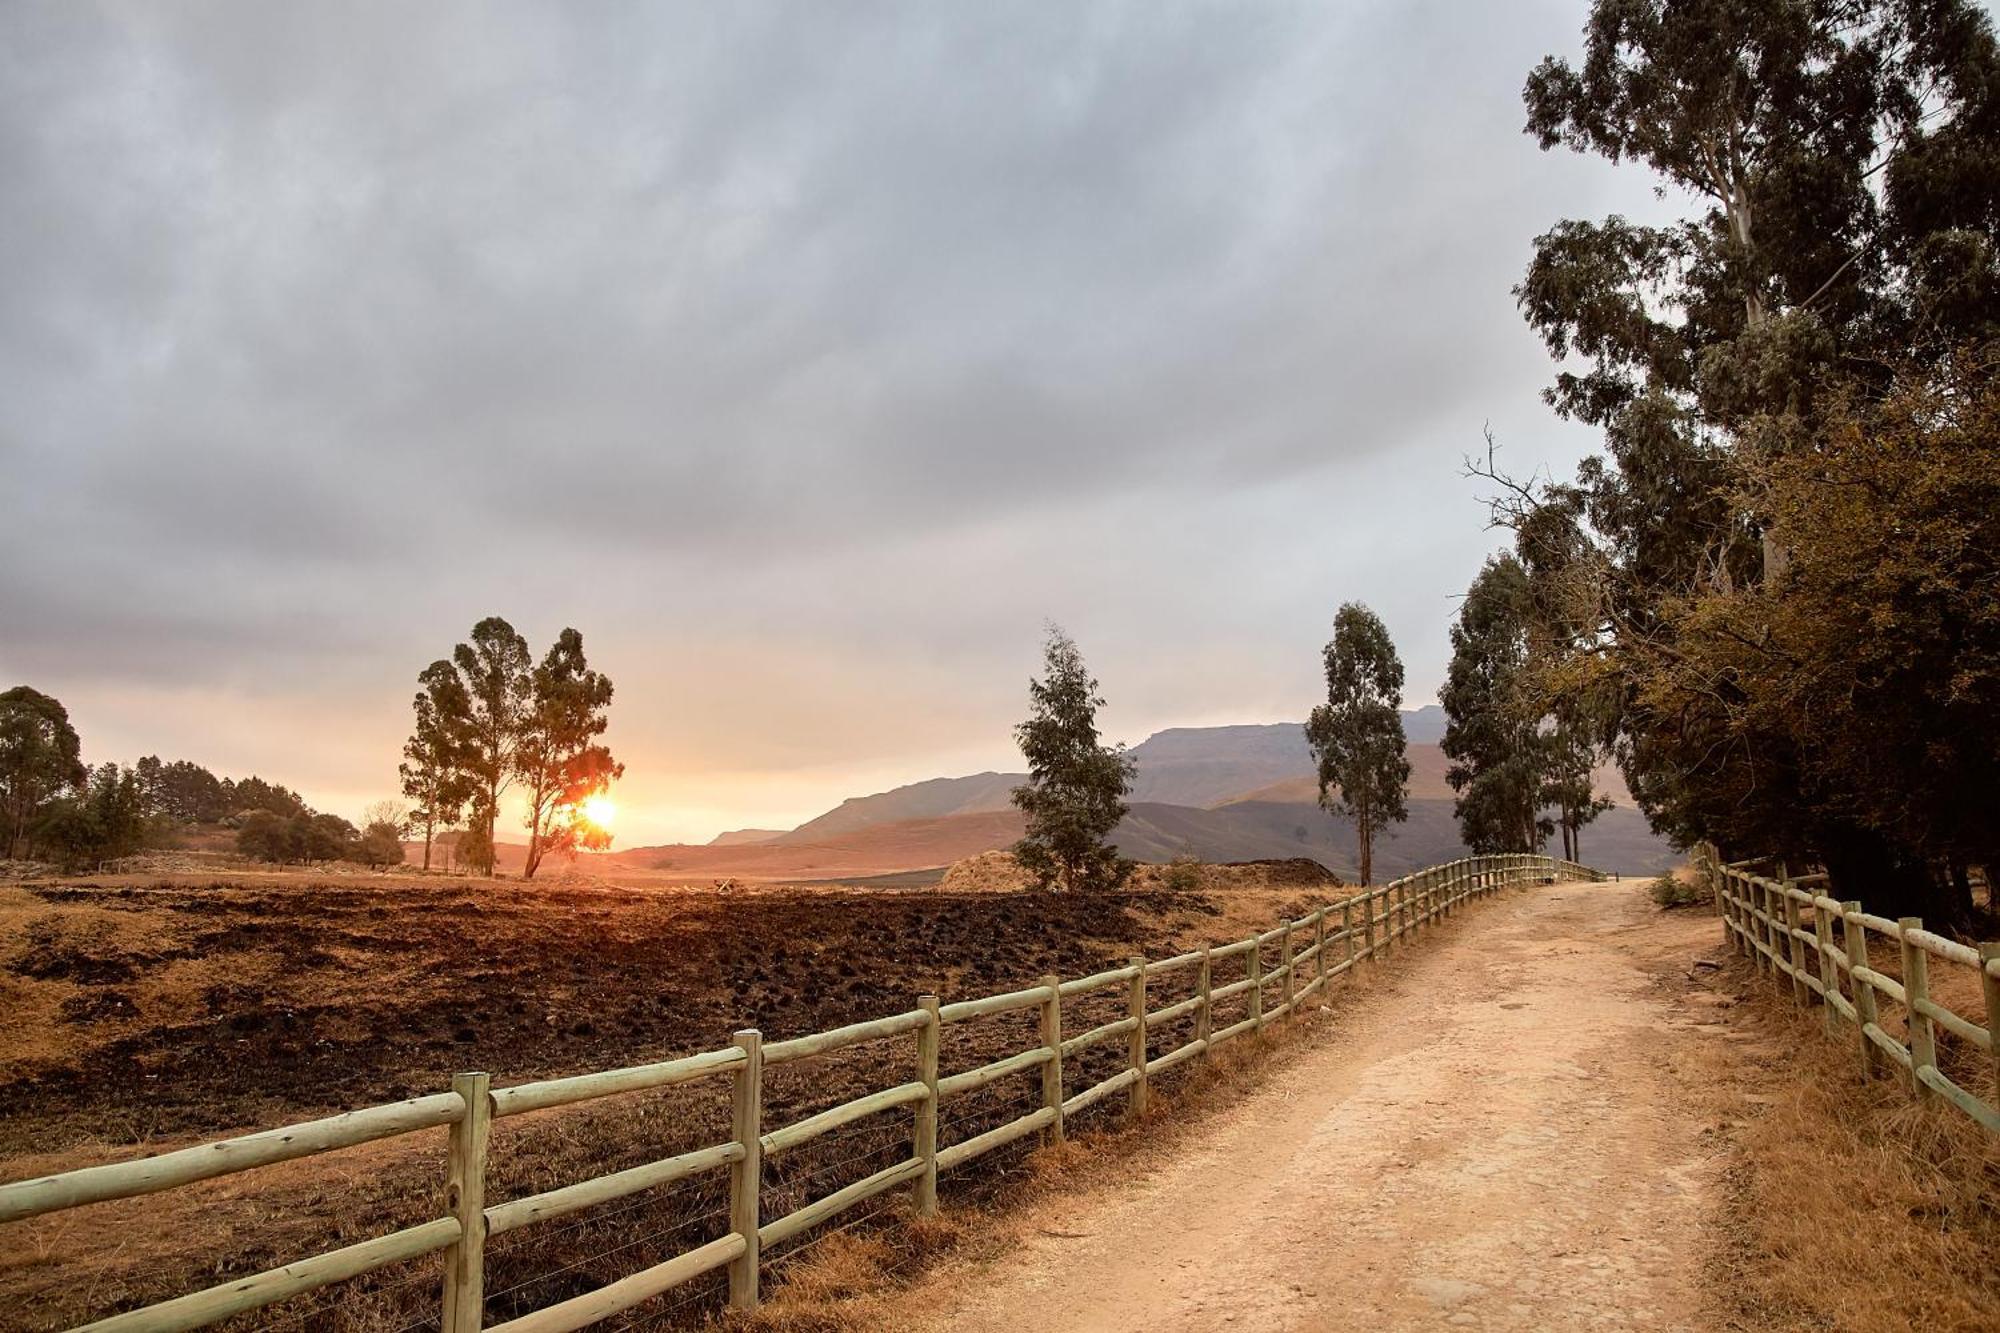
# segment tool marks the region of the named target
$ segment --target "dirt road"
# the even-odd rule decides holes
[[[1663,918],[1628,884],[1555,886],[1480,905],[1383,969],[1383,981],[1335,1021],[1303,1034],[1259,1088],[1205,1124],[1197,1146],[1141,1160],[1142,1173],[1112,1188],[1070,1196],[1025,1227],[1025,1243],[979,1271],[942,1274],[909,1293],[906,1326],[967,1330],[1288,1329],[1692,1329],[1701,1325],[1701,1267],[1718,1188],[1715,1170],[1670,1073],[1678,1045],[1704,1039],[1659,974],[1716,949],[1712,917]]]

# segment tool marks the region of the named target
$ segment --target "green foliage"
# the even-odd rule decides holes
[[[1350,602],[1338,608],[1333,637],[1322,652],[1329,699],[1314,709],[1304,729],[1316,762],[1320,804],[1330,812],[1352,816],[1356,828],[1361,883],[1372,884],[1372,853],[1375,837],[1389,824],[1407,819],[1407,783],[1411,772],[1400,710],[1405,671],[1383,622],[1363,604]]]
[[[461,844],[461,859],[490,875],[494,869],[492,846],[500,799],[515,775],[516,751],[524,717],[531,706],[531,659],[527,643],[503,618],[488,617],[475,624],[469,640],[456,646],[451,657],[463,690],[454,700],[465,712],[451,719],[450,728],[456,742],[455,763],[469,792],[473,838]]]
[[[1656,905],[1664,909],[1676,909],[1697,906],[1707,901],[1707,896],[1697,884],[1670,873],[1656,878],[1647,887],[1648,896]]]
[[[1163,878],[1164,886],[1173,892],[1195,892],[1203,886],[1203,864],[1199,858],[1186,853],[1173,857]]]
[[[183,824],[216,824],[242,807],[235,804],[234,784],[226,782],[204,767],[186,760],[163,762],[157,755],[140,758],[135,767],[153,810],[168,819]]]
[[[286,815],[266,808],[249,812],[238,831],[237,846],[241,853],[278,864],[313,864],[361,857],[361,837],[350,822],[336,815],[306,811]]]
[[[1599,223],[1565,221],[1542,237],[1518,297],[1557,359],[1580,358],[1582,368],[1559,374],[1549,397],[1565,413],[1608,427],[1649,388],[1697,406],[1705,423],[1729,428],[1748,415],[1810,400],[1815,368],[1995,336],[1995,202],[2000,166],[1991,146],[2000,100],[2000,68],[1985,15],[1967,0],[1596,0],[1587,25],[1582,63],[1544,59],[1526,83],[1527,131],[1541,143],[1647,165],[1661,182],[1696,198],[1704,210],[1688,222],[1645,228],[1614,217]]]
[[[1995,818],[1991,608],[1995,451],[1990,344],[2000,330],[2000,62],[1987,15],[1965,0],[1744,0],[1699,4],[1597,0],[1580,65],[1545,60],[1526,87],[1530,132],[1541,142],[1644,165],[1702,203],[1697,218],[1667,227],[1564,221],[1543,236],[1517,296],[1563,368],[1548,396],[1564,413],[1604,427],[1606,452],[1561,485],[1507,484],[1495,509],[1512,528],[1529,586],[1532,691],[1560,707],[1598,706],[1634,794],[1656,826],[1684,845],[1708,837],[1730,854],[1775,853],[1825,862],[1840,896],[1863,896],[1889,914],[1964,915],[1963,865],[2000,856]]]
[[[1463,840],[1475,854],[1534,851],[1540,844],[1539,810],[1544,778],[1539,712],[1527,693],[1529,595],[1526,571],[1511,555],[1489,559],[1469,589],[1449,633],[1453,653],[1439,697],[1448,717],[1441,748],[1451,762],[1446,778],[1457,794],[1456,811]]]
[[[420,689],[414,699],[415,726],[403,749],[404,759],[398,770],[403,794],[413,802],[412,827],[422,829],[424,841],[423,869],[430,870],[433,843],[438,832],[458,823],[473,792],[472,780],[462,761],[472,709],[463,682],[451,660],[438,660],[419,674]]]
[[[547,853],[608,846],[612,835],[580,816],[580,805],[590,797],[605,791],[624,771],[601,741],[613,692],[609,678],[589,667],[579,631],[566,627],[539,664],[532,663],[526,640],[503,619],[491,616],[475,625],[469,640],[422,672],[414,703],[415,725],[399,769],[404,793],[416,804],[411,819],[425,832],[425,869],[435,834],[469,812],[468,827],[456,840],[457,857],[463,866],[490,875],[495,870],[495,825],[502,795],[517,781],[523,783],[529,835],[524,876],[532,878]]]
[[[146,846],[150,832],[149,809],[145,789],[136,771],[108,762],[90,771],[80,793],[51,801],[38,823],[34,839],[68,871],[131,855]]]
[[[246,815],[238,828],[236,842],[238,851],[244,855],[279,864],[305,860],[306,847],[304,823],[299,819],[267,810],[255,810]]]
[[[240,781],[224,782],[225,797],[232,811],[240,815],[258,811],[273,813],[287,818],[310,814],[310,808],[300,796],[279,784],[271,783],[253,775]]]
[[[580,632],[566,627],[532,674],[529,705],[523,714],[514,749],[516,771],[526,790],[530,839],[523,876],[532,879],[544,855],[552,851],[571,854],[580,847],[596,849],[609,845],[610,833],[584,820],[578,808],[587,798],[605,791],[624,769],[598,739],[608,727],[607,711],[614,691],[610,680],[587,665]]]
[[[1059,627],[1049,626],[1043,679],[1030,681],[1032,716],[1016,728],[1016,737],[1029,767],[1029,781],[1013,790],[1012,799],[1027,817],[1027,833],[1014,849],[1017,859],[1043,886],[1072,891],[1116,888],[1130,875],[1131,867],[1106,840],[1125,814],[1133,767],[1122,746],[1102,746],[1094,719],[1103,702],[1074,642]]]
[[[1565,860],[1581,861],[1581,829],[1613,806],[1611,801],[1594,790],[1594,772],[1605,751],[1603,713],[1593,713],[1586,699],[1562,699],[1539,737],[1542,771],[1537,800],[1542,808],[1555,810],[1555,826],[1562,836],[1562,855]]]
[[[1,849],[9,859],[26,855],[31,830],[48,812],[49,803],[62,793],[85,784],[88,775],[80,758],[80,741],[64,707],[55,699],[23,684],[0,693],[0,819]]]
[[[380,821],[369,824],[362,834],[356,852],[358,859],[364,864],[376,869],[402,864],[406,856],[401,829],[392,823]]]

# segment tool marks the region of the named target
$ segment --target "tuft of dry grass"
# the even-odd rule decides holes
[[[1894,1333],[1916,1327],[1934,1330],[1990,1330],[2000,1322],[2000,1140],[1949,1108],[1919,1106],[1896,1079],[1862,1080],[1852,1044],[1828,1042],[1818,1030],[1818,1013],[1803,1014],[1774,1000],[1768,985],[1746,974],[1740,981],[1753,998],[1738,1010],[1770,1040],[1771,1058],[1739,1065],[1723,1076],[1718,1111],[1732,1128],[1728,1242],[1715,1283],[1724,1316],[1737,1328],[1839,1329],[1846,1333]]]

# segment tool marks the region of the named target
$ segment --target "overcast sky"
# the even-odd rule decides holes
[[[1109,735],[1136,742],[1161,726],[1301,718],[1323,688],[1317,655],[1339,602],[1361,598],[1385,617],[1408,666],[1412,706],[1435,695],[1456,598],[1496,541],[1459,463],[1490,421],[1514,467],[1566,467],[1592,444],[1538,401],[1550,367],[1510,296],[1536,234],[1561,217],[1658,210],[1642,173],[1539,150],[1522,133],[1521,83],[1540,55],[1577,49],[1585,3],[756,5],[136,4],[62,2],[0,8],[0,667],[65,701],[93,762],[156,753],[283,781],[348,816],[392,789],[416,673],[488,613],[508,616],[539,651],[568,624],[614,681],[622,846],[802,820],[844,797],[934,775],[1008,766],[1045,617],[1070,629],[1105,687]]]

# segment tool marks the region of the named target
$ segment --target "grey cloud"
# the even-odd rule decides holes
[[[1533,400],[1546,369],[1506,295],[1534,233],[1559,216],[1645,206],[1639,184],[1534,148],[1519,133],[1518,87],[1536,56],[1575,44],[1582,0],[1510,6],[1374,5],[269,5],[14,5],[0,18],[0,579],[5,665],[49,679],[202,683],[223,655],[303,673],[330,659],[358,679],[402,681],[484,610],[601,621],[631,651],[709,634],[865,660],[873,650],[924,651],[1017,689],[1019,649],[1045,611],[1096,617],[1103,656],[1145,672],[1158,707],[1226,708],[1212,676],[1174,686],[1146,638],[1167,618],[1228,629],[1251,659],[1313,641],[1338,597],[1363,596],[1424,616],[1469,577],[1486,542],[1453,465],[1489,417],[1536,455],[1578,448]],[[1353,588],[1321,559],[1443,513],[1467,530]],[[1354,489],[1384,465],[1429,479],[1393,511]]]

